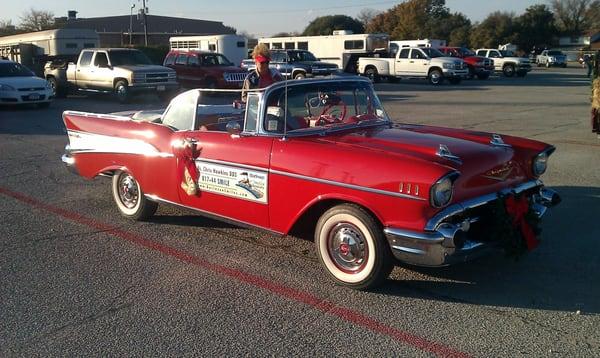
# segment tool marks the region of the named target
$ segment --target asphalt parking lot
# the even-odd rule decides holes
[[[162,106],[154,96],[141,97],[125,106],[106,96],[76,96],[56,100],[49,109],[21,108],[0,108],[0,315],[0,356],[154,356],[159,355],[246,356],[250,355],[369,356],[591,357],[600,355],[600,165],[600,140],[590,129],[590,83],[579,66],[562,69],[535,69],[525,78],[495,77],[436,87],[416,80],[376,84],[376,90],[394,121],[461,128],[521,136],[550,143],[557,147],[543,181],[562,195],[563,202],[545,217],[541,247],[517,261],[500,256],[442,269],[397,267],[384,287],[373,292],[358,292],[334,286],[318,263],[312,242],[298,237],[279,237],[204,218],[193,212],[163,205],[150,222],[130,222],[120,216],[113,204],[108,179],[86,181],[65,171],[60,160],[66,140],[60,113],[66,109],[104,113]]]

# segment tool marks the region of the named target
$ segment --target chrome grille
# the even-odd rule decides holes
[[[224,77],[225,81],[230,82],[242,82],[245,80],[247,73],[224,73]]]

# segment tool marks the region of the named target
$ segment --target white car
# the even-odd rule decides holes
[[[0,60],[0,105],[36,104],[40,107],[48,107],[54,97],[53,89],[46,80],[35,76],[33,72],[26,67],[13,61],[7,60]]]

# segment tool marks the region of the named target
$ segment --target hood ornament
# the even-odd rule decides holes
[[[452,154],[448,147],[444,144],[440,144],[438,149],[436,153],[437,156],[453,161],[459,164],[462,164],[462,160],[457,156]]]
[[[493,134],[490,143],[493,146],[505,147],[509,148],[513,147],[510,144],[506,144],[503,140],[501,136],[498,134]]]

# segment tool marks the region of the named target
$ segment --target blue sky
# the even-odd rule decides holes
[[[151,14],[220,21],[241,31],[260,36],[269,36],[278,32],[302,31],[307,24],[316,17],[325,15],[342,14],[355,17],[364,7],[383,11],[392,7],[402,1],[354,0],[343,1],[339,0],[305,0],[294,2],[287,0],[240,0],[202,1],[186,0],[146,0]],[[67,10],[77,10],[79,17],[92,17],[130,14],[130,4],[135,4],[137,9],[141,7],[141,0],[55,0],[44,2],[29,0],[14,1],[8,0],[0,0],[0,20],[12,20],[13,25],[17,25],[23,12],[31,8],[51,11],[57,16],[66,16]],[[498,10],[521,13],[530,5],[548,2],[543,0],[447,0],[446,5],[454,12],[462,12],[475,22],[481,20],[491,12]]]

